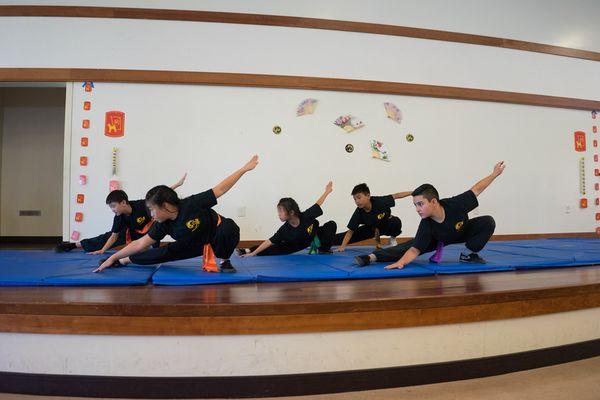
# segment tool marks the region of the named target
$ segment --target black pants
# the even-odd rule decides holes
[[[103,248],[109,238],[112,234],[112,232],[107,232],[103,234],[92,238],[81,240],[80,243],[82,247],[85,252],[91,252],[99,250]],[[116,242],[110,248],[121,246],[126,244],[126,236],[124,231],[120,232]]]
[[[482,250],[491,237],[495,229],[495,222],[492,216],[482,216],[468,220],[465,226],[464,233],[460,240],[450,243],[444,243],[445,245],[461,243],[465,243],[465,246],[471,251],[476,253]],[[411,240],[393,247],[377,250],[373,252],[379,262],[391,262],[398,261],[413,245],[414,241]],[[435,251],[437,245],[437,241],[432,241],[429,246],[422,254]]]
[[[402,224],[400,218],[392,215],[388,220],[387,224],[379,229],[381,235],[395,237],[399,235],[402,231]],[[375,228],[370,226],[362,225],[354,232],[349,243],[354,243],[369,239],[374,238],[375,234]],[[341,245],[346,232],[343,232],[336,235],[333,242],[333,245]]]
[[[337,226],[334,221],[328,221],[322,226],[318,226],[317,235],[321,243],[319,250],[324,251],[329,251],[333,243]],[[257,255],[258,256],[262,256],[285,255],[294,253],[305,249],[309,245],[297,245],[282,243],[284,244],[274,244]],[[252,246],[249,251],[255,251],[259,246]]]
[[[166,246],[150,249],[140,253],[130,256],[131,263],[141,265],[145,265],[156,264],[197,257],[203,255],[204,245],[200,244],[196,244],[191,245],[178,242],[171,242]],[[216,229],[215,234],[210,243],[216,257],[223,259],[229,259],[239,242],[240,236],[240,231],[238,226],[232,219],[221,217],[221,223]]]

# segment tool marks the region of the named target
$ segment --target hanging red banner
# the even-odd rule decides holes
[[[105,116],[105,135],[109,137],[120,137],[124,136],[125,118],[125,113],[118,111],[108,111]]]

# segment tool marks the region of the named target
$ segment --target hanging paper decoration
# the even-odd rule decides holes
[[[84,129],[89,129],[90,125],[90,120],[86,119],[84,119],[82,123],[83,130]]]
[[[119,181],[117,177],[117,148],[113,148],[112,153],[112,178],[109,183],[109,189],[110,191],[119,190],[121,186]]]
[[[89,143],[89,141],[88,137],[82,137],[80,143],[82,147],[87,147]]]
[[[79,212],[76,212],[75,215],[75,221],[78,222],[82,222],[83,220],[83,213]]]
[[[80,237],[80,232],[75,230],[74,230],[71,235],[71,240],[76,241],[78,241]]]
[[[79,175],[79,184],[82,185],[82,186],[87,184],[87,176],[85,175]]]
[[[575,151],[582,152],[586,151],[586,143],[585,132],[581,131],[576,131],[574,134]]]
[[[386,148],[384,144],[383,143],[376,140],[371,140],[370,145],[371,143],[372,157],[378,159],[385,161],[389,161],[389,156]]]
[[[83,82],[82,87],[84,87],[85,91],[87,92],[91,92],[94,87],[94,83],[90,81],[91,82]]]
[[[80,159],[80,166],[87,166],[88,164],[88,158],[85,156],[81,156]]]
[[[112,137],[120,137],[124,136],[125,120],[125,113],[120,111],[110,111],[105,113],[105,136]]]
[[[301,116],[313,114],[316,108],[318,101],[317,99],[309,98],[302,101],[297,108],[297,116]]]
[[[357,129],[364,127],[364,123],[357,118],[350,115],[344,115],[346,116],[341,116],[337,118],[334,122],[334,124],[340,127],[349,133]]]
[[[91,108],[91,102],[89,101],[85,101],[83,107],[83,108],[85,111],[89,111]]]
[[[345,147],[346,152],[351,153],[354,151],[354,146],[351,144],[347,144]]]
[[[395,105],[393,103],[385,102],[384,105],[385,110],[387,114],[387,117],[398,123],[401,123],[403,117],[402,114],[401,110]]]
[[[77,194],[76,200],[78,204],[83,204],[84,202],[85,197],[84,194]]]
[[[597,110],[592,110],[591,113],[592,119],[596,119],[597,114]]]
[[[580,201],[580,208],[584,209],[587,208],[588,202],[587,204],[587,199],[585,198],[581,198]]]
[[[408,142],[412,142],[414,140],[414,136],[412,134],[408,134],[406,135],[406,139]]]
[[[586,194],[585,183],[585,158],[581,157],[579,161],[580,189],[581,196]]]
[[[280,126],[274,126],[273,129],[273,133],[277,134],[277,135],[281,133],[282,130]]]

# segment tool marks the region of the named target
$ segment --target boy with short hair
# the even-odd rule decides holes
[[[92,238],[82,240],[76,243],[68,242],[63,242],[55,247],[55,252],[68,252],[74,249],[81,249],[90,254],[102,254],[112,248],[125,245],[132,241],[137,239],[146,234],[152,225],[153,221],[147,208],[144,200],[137,200],[129,201],[128,196],[124,190],[113,190],[108,195],[106,199],[106,203],[115,215],[111,231]],[[187,174],[185,174],[178,182],[171,186],[172,190],[180,187],[185,181]]]
[[[505,165],[502,160],[495,165],[492,173],[478,182],[469,190],[455,197],[440,200],[437,190],[431,184],[425,184],[420,186],[412,192],[413,200],[417,212],[421,217],[421,221],[414,239],[394,247],[376,251],[368,255],[361,255],[354,258],[360,266],[365,266],[373,262],[395,262],[385,267],[386,269],[403,268],[421,254],[436,251],[429,261],[436,263],[441,260],[442,252],[445,245],[463,243],[472,252],[468,254],[461,253],[459,262],[484,264],[486,262],[478,254],[485,246],[493,234],[495,227],[495,220],[490,216],[483,216],[470,219],[467,214],[478,206],[477,197],[504,171]]]
[[[371,196],[369,188],[365,183],[361,183],[353,188],[352,193],[353,198],[357,207],[350,219],[348,226],[348,231],[336,235],[334,242],[335,245],[340,245],[337,252],[343,252],[348,244],[370,239],[375,237],[378,249],[380,245],[379,235],[386,235],[390,236],[390,244],[395,245],[397,236],[401,233],[402,224],[399,218],[391,214],[391,207],[395,207],[395,200],[409,196],[412,193],[409,191],[392,194],[385,196]]]

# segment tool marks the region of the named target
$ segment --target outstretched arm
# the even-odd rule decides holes
[[[156,242],[146,234],[142,237],[129,243],[128,245],[110,257],[102,264],[96,269],[92,272],[100,272],[105,269],[113,265],[115,261],[125,258],[138,253],[146,249]]]
[[[416,248],[415,247],[411,247],[401,258],[401,259],[396,262],[385,267],[385,269],[400,269],[404,268],[404,266],[408,264],[418,257],[420,255],[420,251]]]
[[[273,243],[269,240],[266,240],[260,244],[259,247],[250,253],[241,256],[244,257],[252,257],[257,255],[268,248],[272,246]]]
[[[503,173],[505,166],[504,161],[500,161],[495,165],[492,173],[475,184],[471,189],[475,195],[475,196],[479,196],[497,177]]]
[[[96,251],[91,252],[87,253],[93,255],[98,255],[103,254],[109,249],[111,248],[113,244],[117,241],[119,234],[113,232],[108,239],[104,245],[101,249]]]
[[[324,192],[319,198],[316,202],[317,205],[322,206],[322,205],[327,197],[332,191],[333,190],[332,187],[333,185],[332,181],[329,181],[328,184],[327,184]]]
[[[349,229],[345,234],[343,240],[341,244],[336,250],[338,252],[344,252],[348,244],[349,244],[354,232],[354,231]]]
[[[171,186],[169,187],[174,190],[183,185],[187,176],[187,173],[185,173],[181,179]]]
[[[254,169],[258,163],[258,156],[254,155],[244,166],[226,178],[212,189],[216,198],[218,198],[230,190],[245,173]]]
[[[405,192],[400,192],[392,194],[392,195],[394,199],[399,199],[410,196],[412,192],[410,191],[403,191]]]

